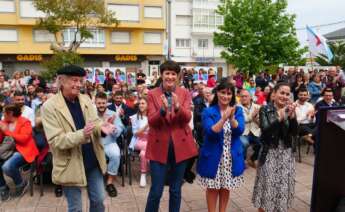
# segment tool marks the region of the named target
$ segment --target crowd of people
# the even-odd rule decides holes
[[[319,108],[345,105],[345,73],[339,66],[326,70],[312,70],[306,71],[291,67],[286,73],[281,67],[273,75],[264,70],[257,75],[248,75],[239,71],[235,74],[215,81],[212,77],[210,82],[195,81],[188,70],[182,69],[175,61],[166,61],[160,67],[160,76],[151,86],[146,84],[146,75],[141,71],[137,73],[136,87],[130,87],[125,83],[118,83],[111,74],[105,77],[104,85],[85,81],[86,71],[80,67],[71,65],[60,68],[54,80],[47,82],[37,73],[27,70],[23,72],[15,72],[12,77],[7,76],[3,69],[0,73],[0,104],[1,108],[0,139],[3,144],[12,139],[16,149],[8,155],[3,154],[0,144],[0,197],[3,201],[23,195],[29,185],[21,176],[20,170],[23,165],[31,163],[43,152],[51,152],[53,160],[52,182],[57,185],[56,194],[60,196],[64,194],[67,200],[69,211],[82,211],[81,187],[87,187],[90,203],[90,211],[105,211],[104,204],[105,192],[111,197],[117,197],[117,190],[114,183],[119,172],[121,156],[118,141],[122,134],[130,140],[128,150],[138,152],[140,160],[140,187],[147,187],[147,172],[152,178],[145,211],[150,212],[158,211],[164,185],[169,184],[169,212],[180,211],[181,199],[181,187],[184,181],[191,183],[195,181],[206,190],[206,198],[209,212],[215,211],[218,200],[220,212],[226,211],[231,190],[244,185],[243,172],[250,166],[257,169],[252,201],[254,206],[261,212],[289,211],[294,197],[295,178],[294,137],[299,136],[310,145],[314,145],[316,141],[318,114]],[[12,195],[2,174],[11,177],[15,184],[15,190]],[[196,175],[193,170],[194,163],[196,167]],[[246,151],[250,146],[254,151]]]

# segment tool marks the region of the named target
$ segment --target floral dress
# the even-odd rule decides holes
[[[292,205],[295,189],[295,160],[293,154],[292,148],[285,148],[281,140],[277,149],[269,149],[266,159],[265,163],[257,168],[257,174],[255,182],[252,200],[255,208],[263,208],[267,212],[287,212]]]
[[[228,120],[224,125],[223,130],[224,128],[224,143],[222,157],[218,167],[217,173],[215,178],[209,178],[198,176],[198,182],[203,188],[216,189],[225,189],[230,190],[235,188],[239,188],[244,182],[244,180],[243,176],[233,177],[231,172],[232,168],[232,161],[230,149],[231,145],[231,128],[230,123]]]

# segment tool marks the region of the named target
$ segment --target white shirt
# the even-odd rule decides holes
[[[137,114],[133,114],[135,115],[130,116],[130,118],[132,126],[132,131],[133,135],[130,143],[129,146],[130,149],[134,149],[135,145],[137,142],[138,138],[135,134],[137,133],[140,128],[141,130],[144,126],[148,125],[148,121],[147,116],[139,117],[139,119]],[[144,132],[144,135],[147,136],[148,131],[148,127]]]
[[[35,127],[35,114],[32,108],[29,107],[25,105],[23,106],[24,108],[22,112],[22,117],[24,117],[30,120],[32,127]]]
[[[254,136],[258,137],[261,135],[261,131],[259,126],[252,117],[253,114],[255,109],[259,110],[260,109],[260,105],[252,103],[251,104],[249,107],[246,107],[240,104],[238,105],[242,107],[245,120],[245,129],[243,133],[244,136],[249,135],[250,131]],[[259,114],[257,114],[257,119],[259,116]]]
[[[307,102],[303,103],[305,104],[300,104],[300,103],[297,99],[296,104],[297,104],[296,109],[296,114],[297,122],[300,124],[307,124],[315,122],[313,118],[310,119],[308,116],[308,114],[312,111],[314,111],[314,107],[311,103]]]
[[[36,111],[36,108],[43,103],[42,102],[38,97],[34,99],[33,99],[31,103],[31,108],[34,110],[32,111]]]

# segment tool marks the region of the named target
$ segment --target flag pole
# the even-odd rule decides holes
[[[313,73],[314,69],[314,65],[313,62],[312,54],[309,47],[308,46],[310,60],[310,65]],[[308,73],[309,73],[309,72],[308,71]]]

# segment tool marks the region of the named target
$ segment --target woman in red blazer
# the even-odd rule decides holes
[[[21,116],[21,111],[20,107],[12,104],[5,106],[4,111],[4,120],[0,122],[0,141],[1,143],[5,137],[7,139],[12,138],[15,142],[15,146],[16,150],[14,154],[4,161],[0,161],[0,196],[3,202],[9,199],[9,188],[6,183],[4,179],[3,173],[12,178],[16,186],[15,188],[14,197],[20,196],[24,194],[28,185],[28,182],[22,179],[19,168],[27,163],[33,162],[38,154],[39,153],[32,135],[32,129],[31,124],[29,120]]]
[[[170,190],[169,207],[169,212],[177,212],[180,210],[181,196],[181,186],[188,159],[195,157],[198,153],[192,134],[192,131],[188,124],[191,119],[191,96],[187,90],[179,87],[178,84],[180,69],[179,65],[173,61],[167,61],[160,66],[160,72],[162,80],[162,85],[152,90],[148,94],[148,119],[149,127],[147,148],[146,153],[146,157],[150,160],[151,180],[152,182],[145,210],[147,212],[158,212],[160,200],[163,190],[166,177],[168,177]]]

